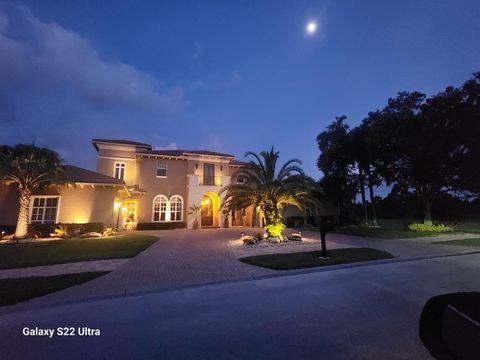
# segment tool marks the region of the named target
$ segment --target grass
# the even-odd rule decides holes
[[[106,238],[82,239],[74,239],[29,243],[0,245],[0,269],[5,269],[26,267],[59,264],[74,262],[88,261],[108,259],[127,258],[133,257],[150,246],[159,239],[153,236],[132,234],[132,235],[117,236]]]
[[[472,233],[480,233],[480,222],[467,222],[465,223],[461,223],[456,225],[455,227],[455,231],[459,232]]]
[[[383,259],[390,259],[395,257],[390,254],[379,250],[368,248],[348,248],[344,249],[337,249],[326,252],[331,259],[318,259],[321,255],[321,251],[303,252],[280,254],[275,254],[255,256],[240,258],[239,260],[244,263],[276,270],[288,270],[333,265]]]
[[[441,233],[426,231],[411,231],[404,225],[404,221],[401,219],[381,219],[378,220],[380,227],[376,228],[360,226],[355,227],[341,228],[336,229],[334,233],[349,235],[380,238],[385,239],[416,238],[421,237],[433,237],[438,235]],[[467,222],[465,223],[454,225],[455,233],[480,233],[480,222]]]
[[[70,274],[45,277],[33,277],[13,279],[0,279],[0,306],[11,305],[36,297],[45,295],[57,291],[92,280],[100,276],[107,274],[109,272],[86,272],[84,273]]]
[[[444,245],[454,245],[458,246],[475,247],[480,247],[480,238],[471,238],[467,239],[462,239],[446,241],[441,241],[435,242],[433,243]]]
[[[426,231],[411,231],[404,225],[400,222],[390,221],[379,221],[380,227],[370,227],[360,226],[344,228],[339,228],[334,231],[334,233],[349,235],[380,238],[387,239],[412,238],[423,237],[427,237],[436,236],[438,233]]]

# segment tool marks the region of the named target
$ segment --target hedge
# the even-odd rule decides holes
[[[5,232],[5,234],[13,234],[15,232],[16,226],[14,225],[0,225],[0,234],[1,236],[1,232]]]
[[[186,228],[186,223],[184,222],[167,222],[163,223],[157,222],[153,222],[155,223],[138,223],[137,226],[137,230],[166,230],[180,228]]]
[[[81,224],[73,223],[64,223],[60,224],[31,224],[29,227],[29,232],[39,232],[41,237],[49,237],[51,232],[52,234],[56,228],[60,225],[65,225],[67,226],[72,225],[81,226],[80,234],[92,232],[97,232],[102,233],[104,228],[104,223],[85,223]]]

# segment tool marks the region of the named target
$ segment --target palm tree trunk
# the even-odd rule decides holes
[[[431,212],[432,202],[428,200],[426,200],[423,205],[424,211],[424,219],[423,223],[428,225],[432,225],[432,217]]]
[[[19,188],[20,197],[19,198],[19,211],[15,233],[15,238],[18,239],[25,238],[28,233],[28,227],[29,207],[30,203],[31,193],[30,189],[26,188]]]

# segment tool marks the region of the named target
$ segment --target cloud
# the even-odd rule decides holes
[[[186,105],[181,88],[161,89],[155,78],[125,63],[102,60],[97,52],[87,40],[72,30],[68,30],[58,24],[44,22],[30,13],[28,9],[17,7],[12,10],[21,17],[20,29],[22,33],[18,34],[15,28],[10,29],[11,25],[5,12],[0,12],[0,50],[2,54],[0,62],[0,76],[2,80],[7,77],[9,84],[14,84],[18,87],[28,87],[42,93],[47,88],[49,93],[56,92],[70,91],[85,100],[87,104],[100,107],[122,106],[137,109],[146,109],[160,111],[170,114],[182,111]]]
[[[56,146],[68,160],[79,157],[78,150],[87,148],[90,138],[103,136],[128,138],[133,137],[142,138],[152,128],[163,126],[171,120],[182,116],[188,104],[182,87],[167,86],[153,76],[119,60],[104,59],[90,41],[74,31],[54,22],[46,22],[32,14],[28,8],[0,3],[0,143],[36,142],[40,146]]]

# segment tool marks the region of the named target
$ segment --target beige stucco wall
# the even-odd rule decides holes
[[[114,177],[114,168],[115,162],[121,162],[125,163],[125,178],[124,180],[127,186],[132,186],[136,184],[137,164],[136,160],[132,160],[104,158],[99,157],[97,160],[97,166],[96,171],[107,176]]]
[[[77,185],[76,187],[58,186],[51,186],[44,188],[35,190],[32,195],[60,195],[60,200],[57,221],[61,223],[76,223],[101,222],[106,225],[113,224],[115,220],[113,205],[117,188],[111,186],[107,187],[98,186],[92,187],[88,185],[83,187]],[[18,196],[14,186],[8,186],[0,185],[0,225],[15,225],[18,212]]]
[[[146,190],[145,194],[139,197],[137,212],[138,223],[148,222],[152,222],[153,199],[158,195],[164,195],[169,199],[174,195],[180,195],[183,199],[183,219],[186,220],[188,199],[187,184],[187,162],[184,160],[164,159],[167,163],[167,178],[156,178],[156,170],[157,158],[140,158],[137,164],[140,176],[138,178],[138,184],[141,190]]]

